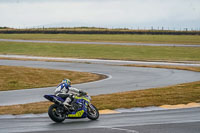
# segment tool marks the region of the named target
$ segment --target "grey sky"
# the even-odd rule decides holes
[[[48,26],[64,26],[68,27],[81,26],[111,27],[119,27],[138,28],[136,27],[145,28],[143,27],[149,28],[152,26],[156,27],[160,27],[164,26],[166,28],[168,27],[177,29],[186,27],[191,28],[200,28],[200,0],[0,0],[0,26],[21,27]]]

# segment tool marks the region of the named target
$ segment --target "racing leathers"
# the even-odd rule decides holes
[[[55,91],[55,95],[60,97],[64,99],[66,98],[66,100],[62,103],[66,106],[71,106],[71,102],[73,101],[73,96],[76,95],[86,95],[87,93],[81,90],[74,88],[70,86],[66,83],[62,83],[58,85]]]

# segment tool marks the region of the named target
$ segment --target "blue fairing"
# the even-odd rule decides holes
[[[60,101],[63,102],[65,102],[63,101],[65,100],[60,97],[58,97],[54,95],[44,95],[45,98],[52,102],[55,102],[53,101],[54,99],[55,98]]]
[[[86,118],[87,116],[87,108],[90,101],[88,97],[89,96],[85,96],[81,97],[75,97],[75,103],[80,104],[78,105],[82,105],[80,106],[82,107],[77,110],[70,113],[67,113],[67,118]],[[57,99],[59,101],[63,102],[66,100],[64,99],[63,99],[54,95],[44,95],[45,98],[52,102],[55,102],[56,103],[55,99]]]

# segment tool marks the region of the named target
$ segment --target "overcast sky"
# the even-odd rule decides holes
[[[200,0],[0,0],[0,26],[6,26],[20,28],[32,27],[43,26],[47,27],[48,26],[54,27],[55,26],[64,26],[68,27],[85,26],[105,27],[114,28],[121,28],[125,27],[130,28],[149,28],[152,26],[156,27],[175,28],[177,29],[182,28],[200,28]]]

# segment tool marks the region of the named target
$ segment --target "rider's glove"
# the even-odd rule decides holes
[[[83,96],[86,95],[87,95],[87,93],[81,90],[80,89],[79,94]]]

